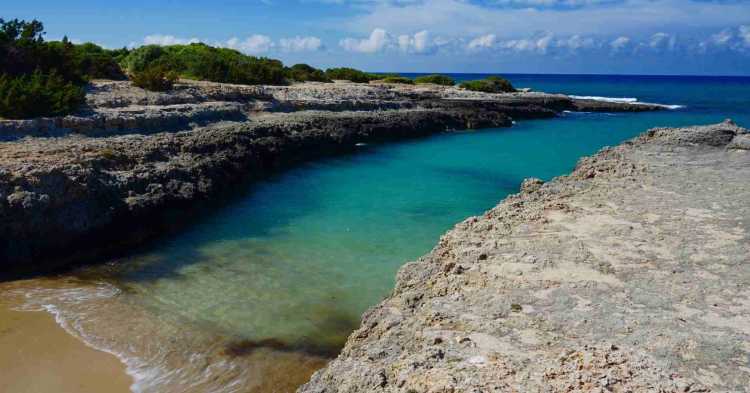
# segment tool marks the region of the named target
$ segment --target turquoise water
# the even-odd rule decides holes
[[[750,78],[694,78],[509,75],[514,84],[542,90],[581,95],[636,98],[641,101],[685,105],[683,109],[654,113],[630,114],[589,114],[569,113],[557,119],[519,122],[513,128],[449,133],[401,143],[364,146],[355,154],[307,163],[242,190],[240,198],[185,231],[140,254],[106,267],[114,273],[113,283],[124,290],[118,300],[141,307],[157,317],[234,340],[272,340],[284,347],[322,355],[334,354],[357,324],[362,313],[389,293],[399,266],[430,251],[441,234],[468,216],[480,214],[517,189],[524,178],[533,176],[547,180],[571,171],[580,157],[591,154],[604,146],[615,145],[652,127],[712,123],[731,117],[742,125],[750,125]]]
[[[523,178],[535,176],[546,180],[571,171],[579,157],[594,153],[603,146],[617,144],[653,126],[711,123],[730,117],[746,123],[750,91],[747,79],[599,77],[563,76],[559,77],[509,76],[516,85],[571,94],[637,98],[642,101],[684,105],[684,109],[658,113],[632,114],[568,114],[557,120],[519,122],[514,128],[443,134],[417,141],[362,147],[357,154],[306,164],[245,190],[244,197],[188,231],[165,243],[145,256],[152,261],[120,277],[121,281],[137,289],[142,301],[160,312],[167,312],[248,339],[276,338],[293,345],[335,348],[352,329],[363,311],[390,292],[397,267],[428,252],[441,234],[458,221],[489,209],[510,193],[516,192]]]

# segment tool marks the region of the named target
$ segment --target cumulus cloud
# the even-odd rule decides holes
[[[384,0],[361,5],[356,15],[337,21],[337,25],[349,30],[362,33],[378,28],[391,32],[405,32],[426,30],[437,36],[456,36],[458,31],[470,36],[477,36],[493,33],[500,39],[511,39],[515,36],[530,37],[541,27],[558,36],[571,36],[577,34],[584,36],[600,35],[610,37],[627,36],[631,37],[660,32],[693,30],[705,31],[727,26],[748,24],[748,6],[746,1],[631,0],[596,1],[592,0],[531,0],[515,1],[514,4],[527,4],[547,5],[551,7],[503,7],[492,1],[447,0],[421,0],[396,3]],[[565,8],[560,5],[576,5],[581,7]]]
[[[469,41],[466,47],[469,51],[492,50],[521,53],[538,54],[547,54],[552,52],[559,53],[563,50],[567,53],[574,53],[580,50],[594,49],[600,46],[599,42],[593,38],[579,35],[574,35],[563,37],[556,37],[553,33],[546,32],[544,33],[539,33],[531,37],[506,40],[499,40],[495,34],[488,34],[477,37]]]
[[[404,52],[420,54],[431,54],[437,52],[437,44],[431,37],[430,33],[425,30],[413,34],[413,36],[407,35],[400,35],[398,38],[398,47]]]
[[[651,49],[658,52],[671,51],[675,49],[677,44],[677,40],[676,36],[667,33],[661,32],[653,34],[643,46],[646,46]]]
[[[750,26],[744,25],[733,28],[726,28],[702,41],[699,45],[699,52],[714,51],[735,51],[743,53],[750,53]]]
[[[283,51],[292,52],[315,51],[323,49],[323,45],[321,40],[319,38],[311,36],[303,37],[297,36],[290,38],[283,38],[279,40],[279,46]]]
[[[236,37],[230,38],[223,46],[228,48],[235,49],[248,54],[259,54],[267,52],[276,46],[269,36],[254,34],[242,40]]]
[[[382,51],[389,45],[392,43],[392,38],[383,28],[375,28],[371,33],[369,37],[364,39],[347,38],[340,40],[340,46],[348,51],[366,53],[374,53]]]
[[[630,45],[631,41],[632,40],[628,37],[624,36],[620,36],[612,40],[609,44],[610,48],[615,52],[623,51],[624,50]]]
[[[488,49],[494,47],[496,42],[496,38],[497,38],[495,34],[486,34],[473,39],[468,43],[467,48],[471,50]]]
[[[182,45],[201,42],[198,38],[179,38],[172,35],[153,34],[145,37],[143,41],[145,45],[158,45],[162,46],[173,45]]]
[[[396,36],[381,28],[375,28],[367,38],[359,39],[349,37],[341,40],[339,43],[342,48],[347,51],[365,53],[376,53],[385,51],[391,49],[397,49],[405,53],[411,54],[428,55],[436,53],[441,48],[452,44],[457,40],[440,37],[433,37],[429,31],[423,30],[413,34],[403,34]]]

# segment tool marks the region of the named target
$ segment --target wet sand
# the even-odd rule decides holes
[[[22,312],[10,310],[6,305],[0,304],[0,391],[7,393],[92,393],[97,392],[128,393],[133,379],[126,374],[124,365],[113,355],[93,349],[69,334],[55,322],[54,317],[46,312]]]

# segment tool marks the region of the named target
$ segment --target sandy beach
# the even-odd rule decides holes
[[[109,392],[116,393],[128,393],[133,379],[126,374],[124,365],[113,355],[93,349],[69,334],[55,322],[54,317],[46,312],[21,312],[12,310],[6,305],[0,304],[0,391],[8,393],[42,393],[46,392],[67,393]]]

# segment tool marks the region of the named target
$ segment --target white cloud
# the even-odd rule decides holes
[[[711,50],[716,51],[722,51],[727,50],[745,53],[745,52],[750,53],[750,26],[742,25],[735,28],[726,28],[702,41],[698,46],[698,50],[701,54]]]
[[[589,37],[583,37],[579,35],[574,35],[564,40],[558,41],[557,44],[558,47],[564,47],[574,52],[579,50],[590,49],[596,47],[597,43],[593,38]]]
[[[677,42],[676,36],[663,32],[659,32],[652,35],[649,40],[645,43],[650,49],[660,52],[667,51],[671,51],[675,49]]]
[[[314,51],[322,50],[323,46],[322,42],[319,38],[311,36],[304,37],[297,36],[292,38],[283,38],[279,40],[279,47],[284,51],[291,52]]]
[[[628,37],[624,36],[620,36],[610,42],[609,45],[612,50],[616,52],[624,50],[627,48],[631,41],[632,40]]]
[[[383,50],[393,42],[392,38],[383,28],[375,28],[371,33],[369,37],[364,39],[347,38],[340,40],[340,46],[348,51],[366,53],[375,53]]]
[[[526,0],[514,3],[557,5],[543,8],[502,7],[466,0],[422,0],[396,3],[383,0],[358,5],[360,12],[355,16],[335,21],[337,27],[341,26],[353,32],[368,33],[377,28],[402,34],[411,31],[426,30],[437,36],[457,37],[462,36],[479,36],[494,32],[500,40],[513,39],[513,36],[530,37],[541,27],[557,36],[626,36],[633,37],[665,31],[683,32],[690,29],[703,31],[722,28],[728,25],[747,25],[748,2],[734,1],[635,0],[604,1],[588,0],[557,1],[553,0]],[[558,5],[578,5],[581,7],[565,8]]]
[[[413,36],[405,35],[400,35],[398,38],[398,47],[404,52],[420,54],[431,54],[437,52],[437,44],[431,37],[430,33],[425,30],[413,34]]]
[[[273,48],[275,44],[270,37],[264,35],[254,34],[242,40],[236,37],[230,38],[223,46],[228,48],[235,49],[247,54],[259,54],[267,52]]]
[[[468,43],[467,48],[471,50],[486,49],[494,47],[496,40],[496,34],[487,34],[482,36],[474,38]]]
[[[173,45],[182,45],[201,42],[198,38],[179,38],[172,35],[153,34],[145,37],[143,42],[147,45],[158,45],[162,46]]]

